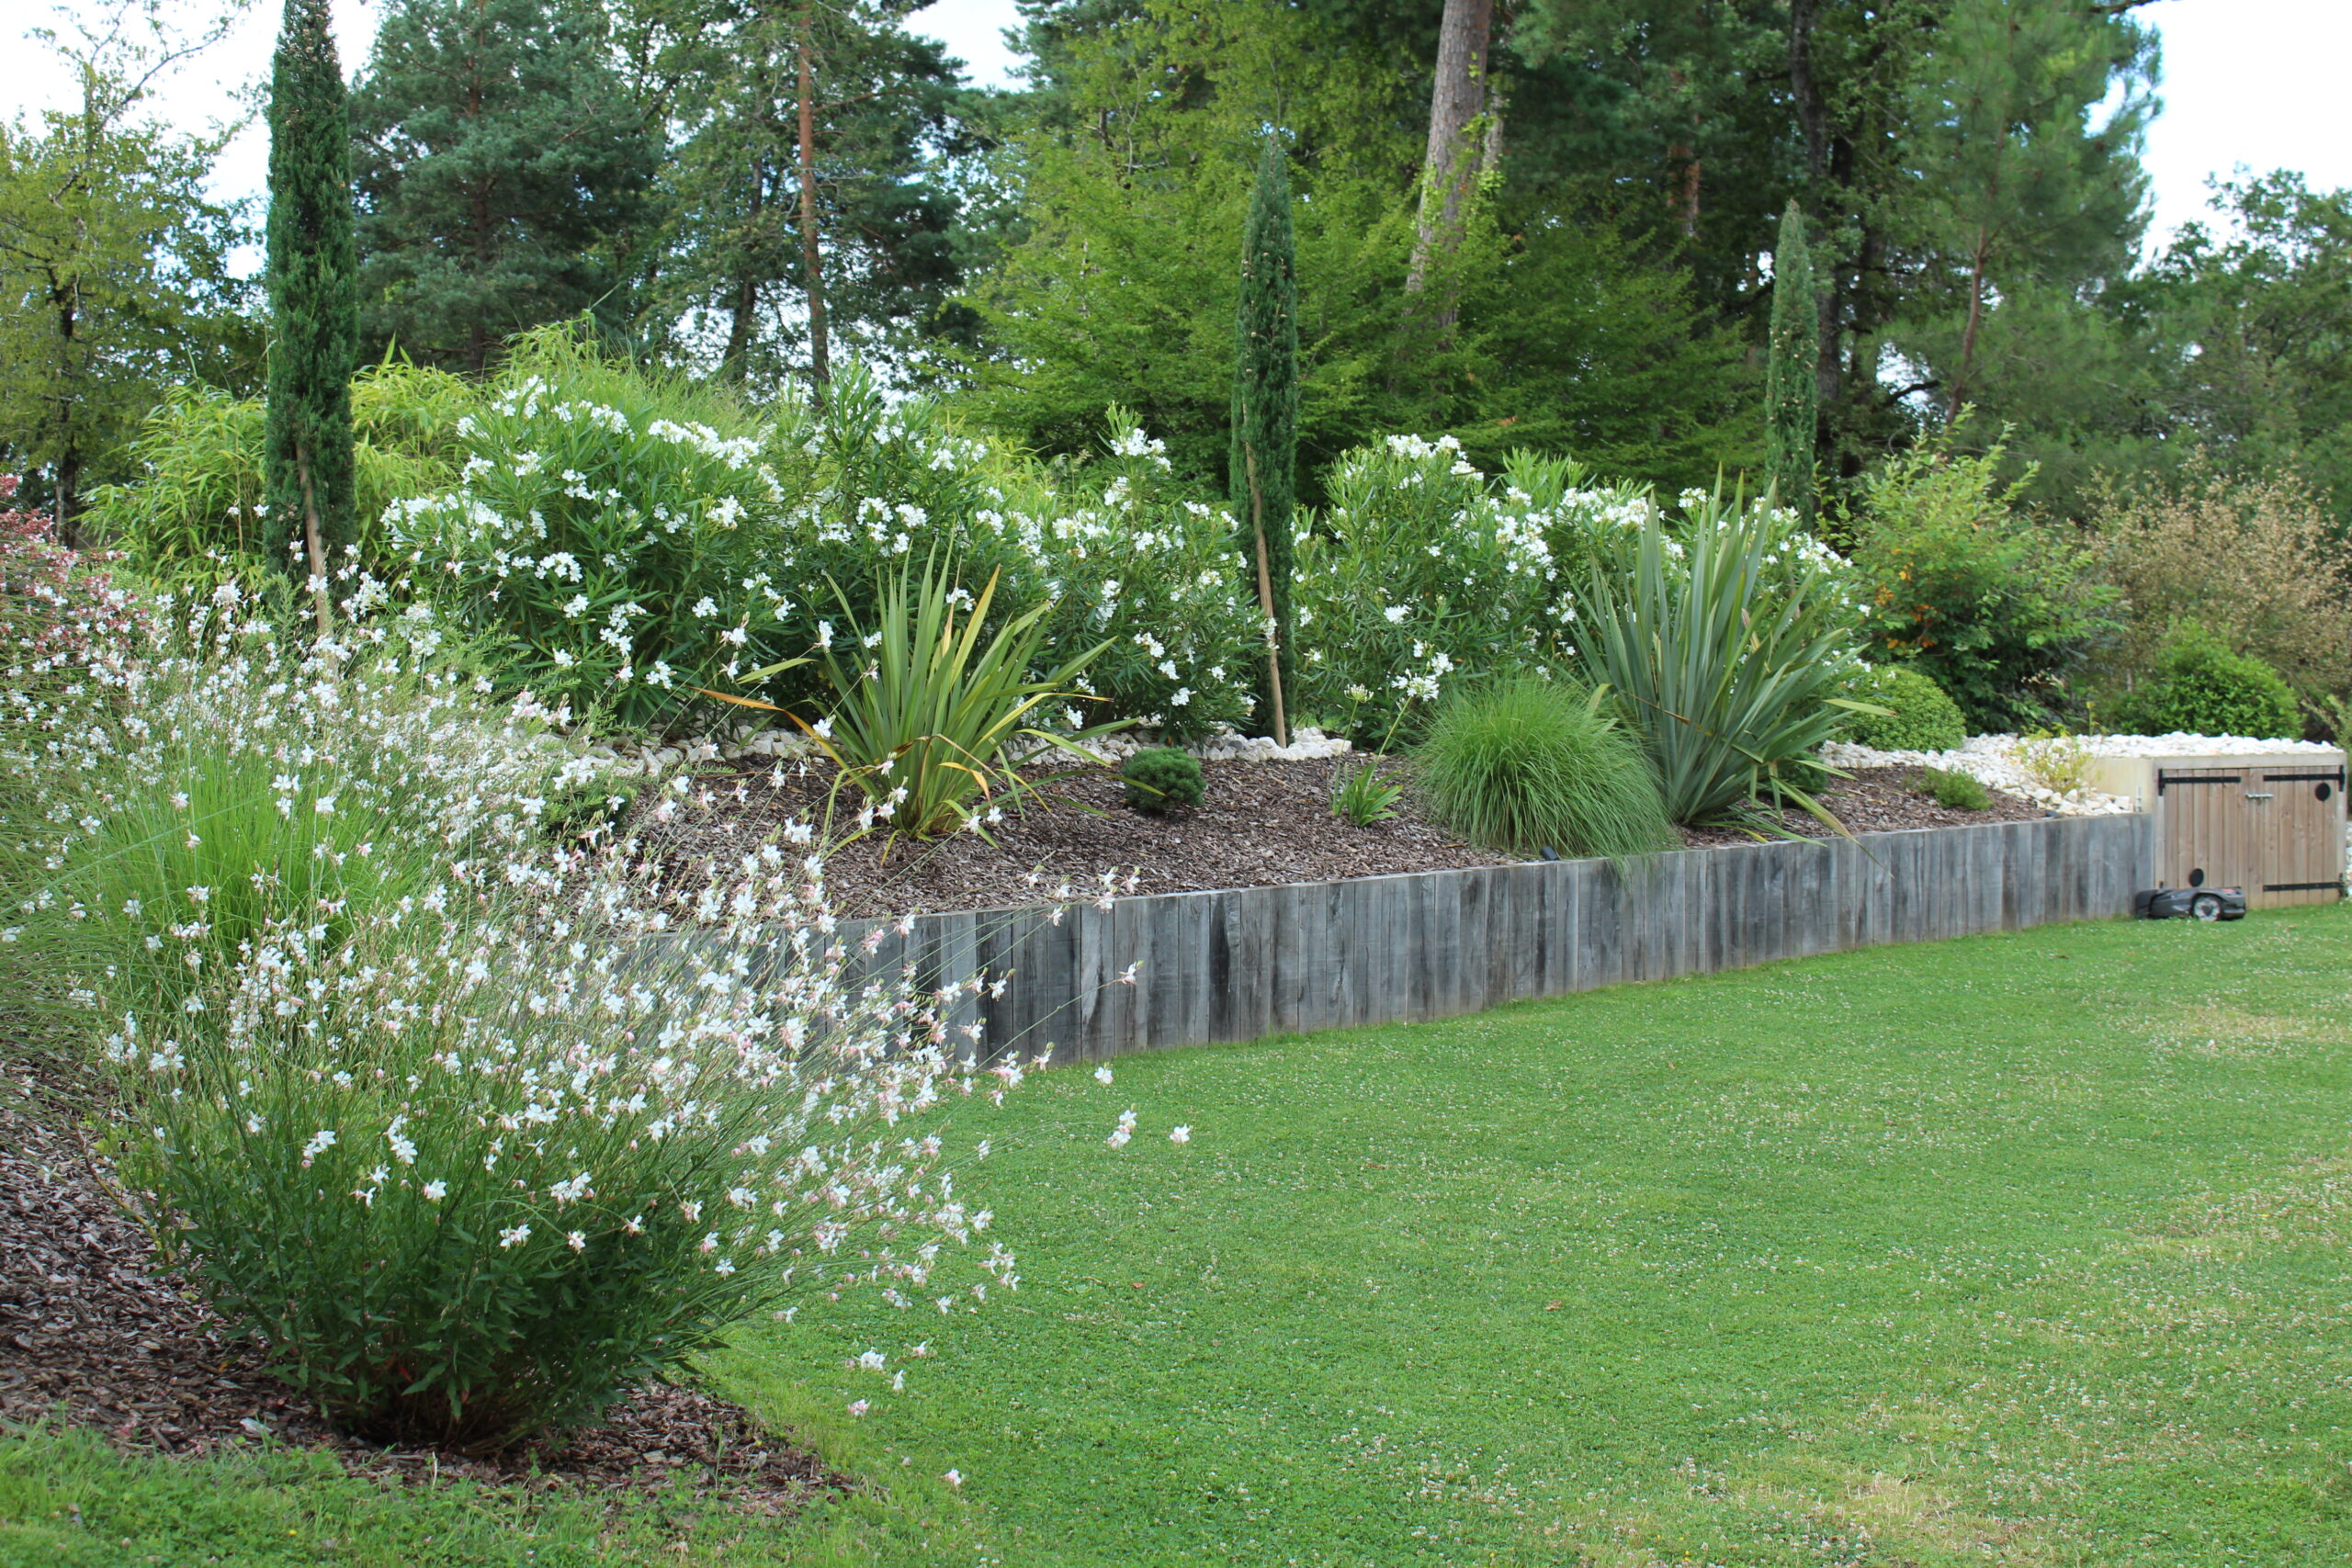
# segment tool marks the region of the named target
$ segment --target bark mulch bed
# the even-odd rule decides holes
[[[1923,770],[1914,765],[1853,770],[1850,778],[1831,780],[1816,797],[1848,831],[1856,833],[1965,826],[1996,821],[2034,819],[2049,815],[2044,808],[2014,795],[1990,790],[1991,808],[1982,812],[1955,810],[1939,806],[1930,795],[1915,792],[1910,786]],[[1687,847],[1701,847],[1754,841],[1754,835],[1735,829],[1685,828],[1680,830]],[[1787,833],[1815,839],[1831,836],[1832,830],[1800,808],[1781,812],[1776,821]]]
[[[1498,859],[1435,827],[1407,799],[1397,819],[1361,829],[1329,814],[1329,799],[1337,759],[1283,762],[1204,762],[1204,801],[1199,807],[1148,814],[1126,807],[1116,773],[1092,767],[1046,785],[1053,806],[1012,813],[989,829],[996,845],[963,832],[928,842],[888,840],[878,833],[838,850],[826,860],[826,879],[839,916],[853,918],[1025,905],[1050,898],[1065,881],[1081,897],[1100,893],[1102,874],[1115,874],[1122,893],[1153,894],[1329,880],[1496,863]],[[642,815],[631,829],[659,859],[684,874],[713,856],[729,856],[758,845],[791,818],[821,820],[829,779],[787,764],[700,780],[716,800],[711,808],[682,810],[672,823],[657,827]],[[852,817],[859,797],[843,790],[836,817]]]
[[[1498,863],[1507,858],[1471,846],[1432,821],[1408,791],[1396,819],[1361,829],[1329,814],[1333,773],[1361,758],[1272,762],[1204,762],[1204,798],[1199,808],[1147,814],[1125,807],[1117,775],[1106,769],[1088,769],[1048,786],[1059,805],[1012,814],[991,829],[996,845],[964,833],[926,843],[872,836],[835,851],[825,863],[836,913],[850,918],[1020,906],[1052,899],[1066,883],[1078,898],[1099,894],[1105,873],[1117,877],[1120,893],[1151,894],[1323,881]],[[697,867],[754,849],[779,832],[786,820],[820,821],[826,808],[827,775],[789,761],[704,777],[696,791],[709,805],[687,805],[665,824],[639,812],[630,830],[681,882],[698,883]],[[1860,770],[1849,780],[1834,780],[1821,798],[1850,832],[1940,827],[2041,817],[2041,807],[1996,792],[1988,812],[1953,812],[1906,788],[1917,768]],[[1759,834],[1737,829],[1684,829],[1680,836],[1688,848],[1754,841]],[[1781,818],[1788,833],[1820,838],[1831,831],[1802,810]],[[845,821],[857,797],[844,790],[836,811]]]
[[[158,1270],[145,1234],[108,1195],[108,1168],[71,1129],[74,1119],[36,1077],[0,1079],[0,1421],[21,1426],[50,1418],[96,1427],[123,1447],[196,1456],[225,1444],[268,1439],[333,1450],[351,1472],[396,1479],[463,1479],[594,1491],[614,1500],[680,1487],[741,1511],[780,1515],[852,1483],[814,1458],[764,1435],[743,1409],[688,1388],[660,1384],[639,1390],[603,1422],[555,1446],[486,1460],[367,1444],[334,1433],[299,1393],[261,1371],[254,1349],[228,1340],[218,1319]]]

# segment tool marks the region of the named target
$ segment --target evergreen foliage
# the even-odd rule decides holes
[[[1944,751],[1959,748],[1968,737],[1965,719],[1952,698],[1926,673],[1899,664],[1871,668],[1848,684],[1842,694],[1852,701],[1888,711],[1880,714],[1849,709],[1845,719],[1847,739],[1879,750]]]
[[[1174,747],[1141,750],[1127,759],[1120,768],[1125,803],[1133,809],[1158,813],[1175,807],[1196,807],[1204,798],[1203,770],[1199,761],[1187,751]]]
[[[344,84],[333,39],[329,0],[287,0],[274,66],[269,112],[271,139],[266,265],[271,319],[265,442],[265,483],[273,551],[300,546],[313,577],[331,565],[356,536],[354,458],[350,396],[356,333],[356,258],[349,175],[350,140]]]
[[[1298,294],[1285,154],[1277,135],[1266,137],[1244,235],[1231,409],[1232,436],[1227,493],[1239,525],[1238,537],[1249,580],[1259,584],[1261,610],[1271,609],[1272,657],[1259,682],[1256,717],[1284,742],[1282,688],[1295,686],[1291,675],[1293,542],[1298,416]]]
[[[2174,733],[2269,739],[2299,739],[2303,731],[2301,715],[2291,689],[2277,671],[2258,660],[2233,653],[2226,643],[2199,622],[2184,621],[2175,626],[2155,676],[2129,693],[2116,707],[2115,723],[2122,731],[2152,735]]]
[[[804,367],[811,346],[801,223],[797,58],[804,25],[811,52],[809,152],[828,333],[837,352],[910,347],[930,337],[968,338],[977,318],[956,297],[975,252],[971,227],[987,223],[995,207],[983,183],[967,177],[993,103],[958,87],[956,65],[937,41],[909,33],[899,0],[744,6],[736,0],[669,0],[683,17],[661,69],[678,84],[671,105],[683,133],[663,173],[667,220],[642,317],[644,333],[673,356],[708,364],[724,378],[769,393]]]
[[[1809,517],[1815,510],[1815,459],[1817,431],[1817,303],[1803,213],[1793,201],[1783,213],[1774,254],[1770,329],[1766,389],[1766,473],[1780,503]]]
[[[1969,811],[1989,810],[1993,804],[1989,790],[1979,779],[1964,772],[1930,767],[1922,770],[1910,785],[1914,792],[1929,796],[1939,806],[1948,809]]]
[[[651,243],[647,200],[660,148],[608,58],[606,10],[584,0],[401,0],[386,17],[351,104],[368,343],[394,345],[421,362],[480,371],[499,354],[505,339],[526,329],[591,310],[608,328],[628,322],[628,252]]]
[[[2015,491],[2032,479],[2030,468],[2014,485],[2001,482],[2007,446],[1998,440],[1981,455],[1956,453],[1941,441],[1896,457],[1866,479],[1844,526],[1859,539],[1851,559],[1861,580],[1871,659],[1911,664],[1933,678],[1958,704],[1971,728],[1977,732],[2026,731],[2045,726],[2068,702],[2068,682],[2116,631],[2114,590],[2100,580],[2095,554],[2064,528],[2041,523],[2014,505]]]

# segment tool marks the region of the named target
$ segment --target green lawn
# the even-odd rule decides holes
[[[860,1305],[809,1325],[759,1325],[715,1369],[723,1385],[797,1426],[878,1489],[781,1531],[752,1521],[639,1520],[646,1557],[757,1562],[1775,1564],[2339,1564],[2352,1560],[2352,911],[2323,908],[2217,926],[2110,923],[1860,953],[1524,1006],[1468,1020],[1122,1060],[1112,1089],[1068,1069],[1035,1078],[989,1121],[999,1152],[969,1182],[1022,1256],[1023,1290],[968,1316]],[[444,1559],[369,1487],[294,1477],[220,1471],[207,1508],[254,1521],[209,1539],[225,1562],[578,1562],[596,1551],[584,1515],[544,1514],[531,1558],[480,1534]],[[73,1556],[74,1539],[158,1553],[175,1542],[157,1472],[50,1440],[0,1450],[2,1561],[138,1562],[139,1552]],[[901,1395],[847,1358],[930,1342]],[[491,1504],[461,1495],[434,1500],[456,1529]],[[1102,1141],[1130,1103],[1144,1125],[1125,1151]],[[58,1473],[67,1471],[82,1523],[64,1518]]]

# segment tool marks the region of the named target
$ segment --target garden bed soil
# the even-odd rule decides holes
[[[1473,846],[1436,823],[1408,790],[1392,820],[1360,829],[1330,814],[1333,774],[1363,758],[1204,762],[1204,801],[1195,808],[1148,814],[1127,807],[1114,771],[1089,768],[1047,785],[1055,804],[1006,814],[988,841],[967,832],[924,842],[873,835],[838,849],[825,862],[836,913],[847,919],[1001,908],[1099,895],[1107,874],[1121,892],[1145,895],[1325,881],[1500,863],[1509,858]],[[788,821],[820,822],[826,809],[830,776],[813,764],[788,762],[708,775],[698,782],[697,799],[663,824],[640,810],[630,829],[647,851],[681,886],[700,886],[702,866],[731,859],[778,836]],[[1907,788],[1919,769],[1892,766],[1834,781],[1820,797],[1844,829],[1854,833],[2041,818],[2043,809],[1996,791],[1986,812],[1952,811]],[[1683,829],[1685,848],[1751,842],[1764,834],[1737,829]],[[1788,810],[1778,818],[1785,833],[1818,839],[1836,831],[1801,810]],[[857,798],[844,790],[836,814],[846,820]]]
[[[1831,780],[1816,797],[1845,830],[1855,833],[1960,827],[1996,821],[2036,819],[2052,814],[2030,800],[1989,789],[1990,807],[1981,812],[1948,808],[1911,787],[1923,770],[1916,765],[1851,770],[1849,777]],[[1803,810],[1791,807],[1772,819],[1782,831],[1794,836],[1817,839],[1832,836],[1835,830]],[[1755,835],[1735,829],[1680,829],[1687,847],[1704,847],[1754,841]]]
[[[619,1497],[680,1487],[744,1511],[782,1514],[852,1483],[818,1460],[763,1433],[741,1408],[690,1388],[656,1384],[639,1390],[599,1424],[561,1441],[487,1460],[368,1444],[336,1434],[300,1393],[261,1370],[257,1351],[227,1337],[219,1319],[158,1269],[146,1235],[109,1195],[110,1170],[75,1131],[74,1098],[52,1093],[36,1076],[0,1080],[0,1421],[17,1426],[51,1419],[95,1428],[125,1448],[197,1456],[224,1445],[270,1440],[331,1450],[354,1472],[419,1481],[455,1475],[488,1482],[577,1488]]]

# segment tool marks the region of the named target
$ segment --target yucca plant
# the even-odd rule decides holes
[[[1011,753],[1024,740],[1085,762],[1101,762],[1081,743],[1127,727],[1125,721],[1080,725],[1075,704],[1093,700],[1074,690],[1075,678],[1109,645],[1102,642],[1035,676],[1050,601],[1015,616],[982,641],[999,579],[994,573],[976,599],[956,583],[952,564],[927,558],[918,581],[910,561],[877,583],[878,614],[868,629],[838,583],[830,583],[851,632],[844,639],[825,625],[816,660],[837,699],[829,716],[815,724],[795,718],[839,766],[842,781],[866,796],[874,821],[919,839],[969,827],[987,838],[988,812],[1024,803],[1047,778],[1016,771]],[[1066,704],[1073,733],[1063,737],[1026,723],[1043,705]],[[786,667],[779,664],[752,674],[758,680]]]
[[[1645,738],[1672,819],[1691,822],[1735,817],[1760,799],[1793,804],[1830,822],[1810,790],[1826,771],[1814,755],[1850,713],[1877,710],[1834,694],[1851,671],[1860,612],[1843,581],[1842,563],[1770,505],[1719,495],[1695,507],[1679,537],[1653,510],[1623,576],[1598,566],[1587,575],[1577,604],[1584,633],[1579,656],[1589,679],[1611,693],[1629,724]]]

